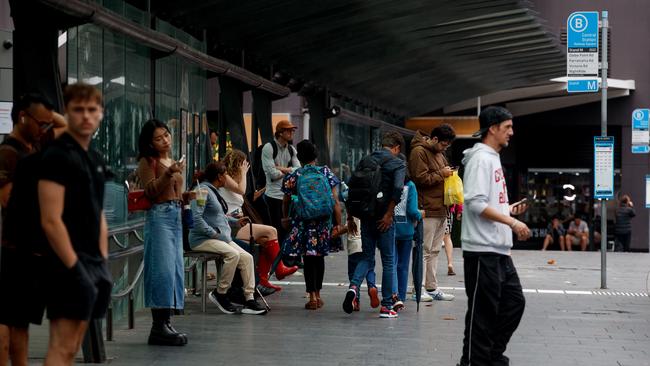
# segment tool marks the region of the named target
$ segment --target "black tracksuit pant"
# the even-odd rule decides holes
[[[468,310],[466,316],[461,365],[481,366],[486,365],[509,365],[508,358],[503,354],[512,335],[518,326],[523,314],[525,306],[525,300],[519,278],[510,256],[501,255],[493,253],[481,253],[464,251],[464,277],[468,302]]]

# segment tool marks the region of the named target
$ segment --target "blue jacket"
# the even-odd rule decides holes
[[[412,240],[415,232],[415,223],[422,219],[421,214],[418,208],[418,202],[416,186],[411,180],[404,187],[400,202],[395,208],[394,222],[395,224],[395,240]]]
[[[224,212],[222,207],[214,191],[216,188],[211,184],[207,182],[201,182],[199,187],[208,189],[208,194],[205,206],[198,206],[197,201],[193,200],[191,204],[194,225],[189,234],[189,245],[193,248],[207,240],[214,239],[220,240],[228,243],[232,241],[231,234],[231,230],[228,219]]]

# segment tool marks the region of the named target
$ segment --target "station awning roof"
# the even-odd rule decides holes
[[[565,72],[565,54],[556,37],[547,31],[527,1],[513,0],[460,0],[436,1],[404,0],[342,1],[251,0],[243,1],[219,0],[183,2],[173,0],[157,0],[151,3],[153,14],[179,27],[197,32],[206,29],[209,53],[227,46],[244,50],[247,58],[254,55],[274,66],[274,70],[284,70],[296,76],[319,84],[345,96],[406,116],[417,116],[476,96],[541,83]]]
[[[601,101],[601,93],[576,93],[570,94],[566,92],[567,77],[560,77],[552,79],[546,83],[526,87],[509,89],[487,94],[480,96],[480,105],[502,104],[516,116],[520,116],[548,111]],[[608,78],[608,99],[629,96],[631,91],[635,89],[635,81]],[[459,111],[475,109],[479,102],[476,97],[446,106],[442,110],[444,114],[454,113]],[[602,78],[597,78],[599,85]]]

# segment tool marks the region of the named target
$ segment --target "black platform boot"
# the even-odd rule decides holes
[[[153,345],[178,346],[184,346],[187,342],[187,337],[175,331],[170,324],[170,309],[152,309],[153,322],[150,334],[148,340],[148,344]]]

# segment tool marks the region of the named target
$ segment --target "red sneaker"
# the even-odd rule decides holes
[[[380,306],[380,301],[378,297],[378,291],[376,287],[370,287],[368,290],[368,294],[370,298],[370,305],[372,308],[376,308]]]

